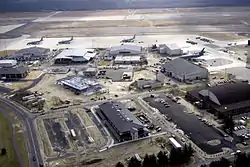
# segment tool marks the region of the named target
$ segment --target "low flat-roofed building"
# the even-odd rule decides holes
[[[7,56],[6,59],[11,59],[19,61],[31,61],[42,60],[47,59],[51,52],[50,53],[50,49],[46,48],[36,47],[32,47],[28,48],[22,49],[14,53]]]
[[[54,60],[55,64],[64,64],[85,63],[89,61],[95,57],[97,53],[96,53],[94,49],[89,49],[76,48],[72,49],[66,49],[64,50],[55,57]]]
[[[110,50],[109,54],[112,55],[117,55],[121,54],[126,55],[134,55],[141,54],[142,52],[142,47],[140,46],[135,45],[123,44],[124,45],[112,46],[110,49]]]
[[[17,61],[15,60],[9,60],[3,59],[5,60],[0,60],[0,67],[13,67],[17,65]]]
[[[16,80],[24,78],[28,75],[28,71],[29,71],[27,67],[18,67],[14,68],[10,67],[12,68],[0,68],[0,78],[4,80]]]
[[[70,89],[71,90],[77,94],[83,93],[88,95],[102,90],[103,88],[96,80],[88,78],[86,78],[82,76],[70,76],[72,77],[68,77],[57,80],[57,84],[62,85],[66,88]]]
[[[124,141],[137,139],[148,135],[148,131],[144,128],[144,126],[123,104],[119,102],[112,101],[110,102],[106,102],[100,105],[99,104],[99,109],[97,112],[98,116],[99,116],[108,128],[109,130],[115,138],[117,140],[120,142]]]
[[[211,87],[206,89],[198,90],[194,90],[187,93],[186,98],[190,101],[194,103],[195,103],[199,102],[201,107],[203,108],[210,109],[210,111],[216,114],[221,115],[237,115],[245,112],[249,112],[250,110],[250,84],[246,83],[244,83],[238,82],[240,83],[235,83],[227,84]]]
[[[137,87],[140,89],[150,89],[159,88],[163,86],[163,83],[159,81],[150,79],[141,79],[137,80]]]
[[[182,82],[197,80],[203,79],[207,79],[209,74],[208,70],[204,68],[194,64],[184,59],[180,58],[177,58],[173,60],[162,65],[161,71],[166,75],[166,76],[174,78],[179,81]]]

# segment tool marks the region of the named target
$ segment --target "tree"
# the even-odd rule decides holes
[[[7,152],[6,148],[2,148],[1,151],[1,155],[3,156],[7,154]]]
[[[224,124],[223,128],[226,130],[230,130],[229,131],[231,135],[233,131],[235,125],[233,120],[231,116],[225,116],[223,119],[223,124]]]
[[[117,167],[124,167],[123,163],[119,162],[114,166]]]
[[[165,152],[160,151],[157,155],[158,161],[158,163],[159,167],[168,167],[169,160],[168,157]]]
[[[143,167],[157,167],[157,159],[155,155],[154,154],[150,155],[146,154],[143,161],[142,166]]]
[[[248,158],[246,154],[247,153],[238,153],[237,155],[236,153],[235,167],[244,167],[247,163],[248,165]]]
[[[141,167],[141,162],[139,160],[138,161],[136,157],[132,157],[129,161],[128,163],[128,167]]]
[[[223,157],[218,161],[214,161],[210,163],[209,167],[229,167],[230,165],[230,161]]]

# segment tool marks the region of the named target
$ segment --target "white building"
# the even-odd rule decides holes
[[[161,54],[168,54],[170,56],[174,56],[183,54],[183,51],[182,50],[178,45],[174,44],[162,44],[164,45],[159,45],[159,50]]]
[[[15,60],[0,60],[0,67],[13,67],[17,65],[17,61]]]
[[[197,65],[191,63],[186,60],[181,58],[178,58],[166,63],[162,66],[162,67],[161,71],[166,75],[169,77],[175,78],[177,80],[183,82],[197,80],[203,79],[207,79],[209,74],[208,70],[204,68]]]
[[[54,60],[55,60],[55,64],[61,64],[78,63],[82,63],[90,61],[90,60],[96,56],[96,53],[94,49],[88,49],[77,48],[73,49],[68,49],[64,50],[56,56]]]
[[[133,45],[121,45],[117,46],[112,46],[110,49],[110,55],[116,55],[121,54],[125,55],[123,54],[132,55],[141,54],[142,52],[142,48],[141,46]]]
[[[132,55],[134,56],[123,55],[120,55],[116,56],[116,57],[114,61],[115,64],[125,64],[123,65],[128,64],[141,64],[143,63],[143,59],[142,56],[136,56]]]

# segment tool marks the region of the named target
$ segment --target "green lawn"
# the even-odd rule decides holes
[[[7,149],[7,154],[4,156],[0,156],[0,167],[20,167],[20,165],[18,161],[17,156],[12,143],[12,138],[11,125],[2,113],[0,113],[0,149],[4,147],[5,148]],[[19,151],[25,166],[26,167],[28,167],[29,166],[27,150],[26,151],[26,146],[24,142],[23,133],[21,132],[19,127],[15,127],[16,137],[18,148]],[[10,114],[9,115],[13,120],[16,123],[18,123],[16,118],[12,117],[14,116]]]

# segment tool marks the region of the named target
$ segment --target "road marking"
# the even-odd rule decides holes
[[[39,166],[39,162],[38,162],[39,160],[37,155],[36,148],[34,142],[33,136],[30,125],[28,121],[29,120],[26,120],[28,127],[30,131],[30,135],[31,137],[32,143],[34,150],[36,159],[38,163],[37,164],[37,166]]]

